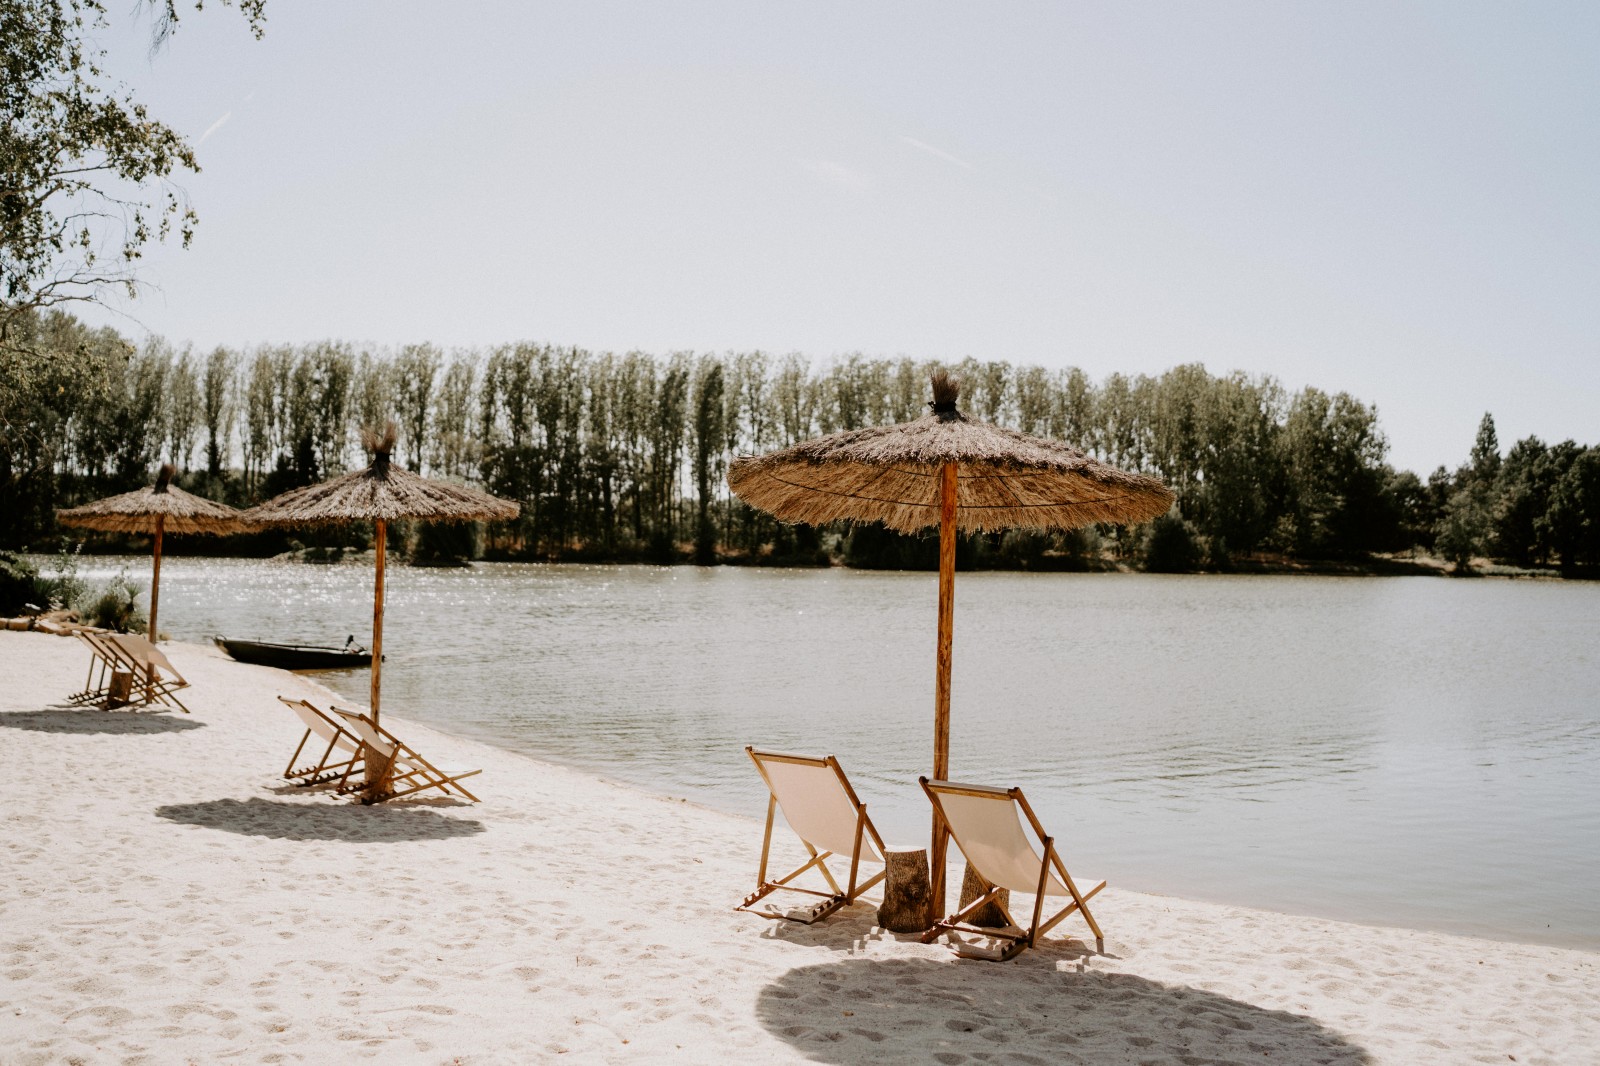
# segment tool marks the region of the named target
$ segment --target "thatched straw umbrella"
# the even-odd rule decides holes
[[[1159,480],[1110,467],[1062,443],[1034,437],[970,419],[956,408],[960,385],[942,370],[933,374],[932,412],[908,423],[840,432],[759,457],[738,457],[727,473],[730,488],[743,500],[786,521],[818,524],[841,519],[880,523],[905,533],[937,525],[940,529],[939,610],[936,660],[934,778],[948,778],[949,712],[956,531],[1016,528],[1071,529],[1098,522],[1123,524],[1149,520],[1167,511],[1175,497]],[[930,856],[934,907],[942,907],[946,837],[935,815]]]
[[[370,431],[363,431],[363,444],[374,456],[368,468],[282,494],[243,513],[244,520],[258,527],[292,527],[314,525],[339,525],[369,521],[374,523],[376,556],[370,694],[371,717],[375,724],[380,721],[380,700],[387,522],[396,520],[441,521],[504,520],[516,518],[520,506],[474,488],[424,478],[392,464],[391,456],[395,443],[395,426],[390,422],[381,437]],[[366,781],[370,795],[379,793],[385,782],[374,779],[370,770]]]
[[[177,469],[170,463],[163,465],[153,486],[56,512],[61,524],[106,532],[134,533],[152,535],[153,564],[148,631],[152,643],[158,639],[159,584],[164,534],[229,534],[243,531],[240,512],[232,507],[190,494],[171,484]]]

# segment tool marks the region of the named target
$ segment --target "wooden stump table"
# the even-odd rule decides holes
[[[105,702],[106,709],[118,708],[127,705],[132,702],[132,695],[134,675],[131,671],[112,670]]]
[[[968,925],[991,928],[1002,928],[1010,925],[1000,907],[1009,907],[1009,890],[1001,889],[998,898],[976,912],[967,920]],[[991,886],[980,877],[969,863],[965,866],[958,910],[963,909],[989,891]]]
[[[924,932],[932,926],[934,918],[931,914],[932,896],[926,846],[894,846],[884,847],[887,873],[884,884],[884,900],[877,912],[878,925],[883,929],[899,933]]]

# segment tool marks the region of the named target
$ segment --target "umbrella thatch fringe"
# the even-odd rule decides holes
[[[154,533],[158,516],[163,519],[163,528],[166,533],[226,535],[243,531],[246,527],[241,524],[241,512],[229,506],[185,492],[170,483],[177,469],[169,463],[163,465],[153,486],[56,512],[58,520],[65,525],[105,532],[144,534]]]
[[[395,427],[391,421],[381,434],[364,428],[363,443],[374,455],[370,467],[321,483],[287,492],[243,513],[244,520],[257,526],[276,527],[402,520],[459,522],[477,520],[496,521],[514,519],[520,512],[519,504],[497,498],[476,488],[423,478],[394,464],[390,458],[396,440]]]
[[[785,521],[820,525],[832,521],[879,522],[896,531],[911,533],[940,524],[940,509],[935,499],[924,503],[882,497],[854,498],[849,490],[799,486],[783,477],[744,467],[729,471],[729,484],[742,500]],[[980,490],[963,480],[958,489],[957,527],[970,532],[1019,528],[1072,529],[1095,523],[1132,524],[1157,517],[1171,508],[1171,494],[1144,492],[1113,493],[1088,499],[1031,502],[1025,505],[979,504],[969,502]],[[934,470],[915,478],[920,484],[886,484],[880,479],[875,488],[886,493],[900,487],[905,495],[918,488],[936,494],[938,482]],[[985,494],[1021,494],[999,484],[1006,479],[993,476],[981,490]],[[840,470],[817,469],[817,480],[839,484],[847,479]]]
[[[517,517],[520,507],[473,488],[425,479],[391,464],[381,476],[375,476],[372,468],[349,474],[330,481],[290,491],[245,512],[244,521],[261,526],[287,526],[404,520],[439,521],[508,520]]]
[[[817,524],[833,520],[878,521],[907,533],[939,523],[939,472],[947,462],[959,464],[957,526],[968,531],[1013,528],[1069,529],[1093,523],[1127,524],[1149,520],[1167,511],[1175,498],[1157,479],[1112,468],[1068,446],[968,419],[956,411],[945,409],[901,425],[844,431],[764,456],[738,458],[729,466],[728,483],[739,498],[784,520]]]

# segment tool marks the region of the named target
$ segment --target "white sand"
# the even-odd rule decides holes
[[[436,761],[483,765],[472,784],[485,803],[400,803],[371,808],[286,786],[278,776],[300,733],[274,694],[326,695],[301,677],[228,662],[212,649],[172,644],[167,652],[190,678],[190,717],[60,709],[62,698],[81,683],[88,652],[74,639],[0,632],[0,742],[7,782],[0,853],[0,1063],[506,1062],[562,1061],[1064,1063],[1600,1063],[1600,955],[1318,920],[1107,889],[1095,902],[1109,955],[1086,954],[1075,919],[1012,964],[956,961],[945,948],[873,933],[873,908],[860,905],[814,927],[768,921],[730,909],[753,883],[760,824],[625,788],[386,717],[387,724]]]

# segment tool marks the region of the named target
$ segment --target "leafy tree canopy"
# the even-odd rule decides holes
[[[108,26],[103,0],[0,0],[0,357],[17,347],[19,316],[75,301],[96,301],[109,287],[135,291],[135,265],[149,241],[166,239],[175,231],[187,247],[197,218],[169,177],[177,170],[199,171],[193,150],[181,134],[156,119],[104,70],[105,52],[91,37]],[[175,30],[179,19],[179,0],[151,0],[153,47],[158,47]],[[264,0],[236,0],[256,37],[264,32]]]

